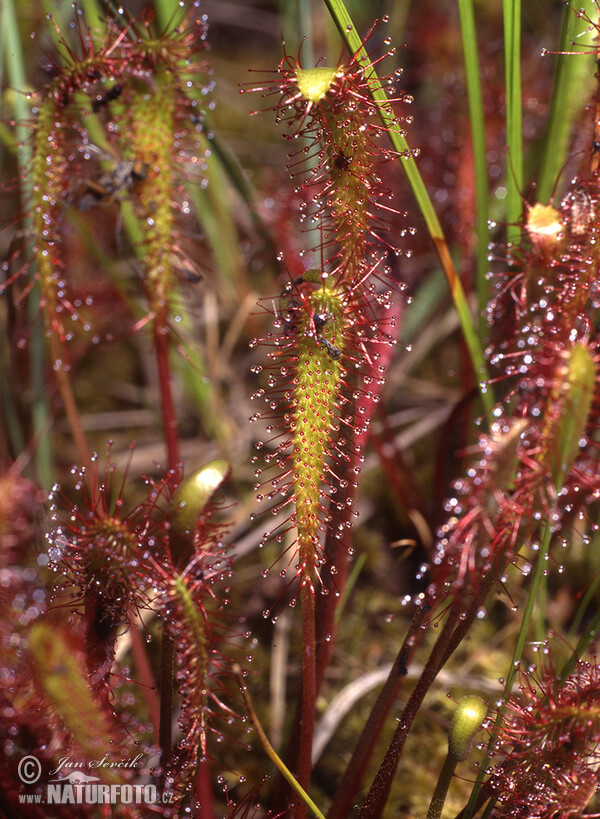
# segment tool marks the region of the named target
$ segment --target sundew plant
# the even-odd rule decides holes
[[[600,666],[597,661],[600,560],[600,284],[600,5],[532,2],[302,0],[243,4],[188,0],[4,3],[0,8],[1,154],[0,425],[0,815],[8,817],[428,817],[566,818],[600,815]]]

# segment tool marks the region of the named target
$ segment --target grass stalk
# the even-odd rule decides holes
[[[298,795],[304,803],[318,819],[325,819],[324,815],[297,780],[281,759],[271,744],[259,720],[251,700],[246,686],[240,673],[239,677],[241,690],[253,725],[266,752],[284,778]]]
[[[506,204],[507,238],[509,245],[519,243],[521,233],[520,222],[522,214],[523,176],[522,117],[520,53],[521,33],[521,0],[503,0],[503,9],[505,61],[506,116],[507,167],[506,178]]]
[[[484,316],[482,312],[489,299],[489,285],[487,277],[488,265],[488,199],[489,195],[485,132],[485,125],[475,22],[473,0],[459,0],[459,7],[465,68],[465,74],[469,108],[475,180],[476,223],[475,227],[476,243],[476,286],[480,316],[479,332],[483,336],[486,329]]]

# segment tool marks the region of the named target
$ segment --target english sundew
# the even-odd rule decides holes
[[[321,269],[311,269],[286,284],[278,298],[262,304],[274,316],[276,332],[261,340],[269,347],[268,386],[257,394],[268,402],[269,411],[257,414],[273,437],[262,443],[268,470],[259,470],[258,498],[272,501],[271,511],[282,520],[265,535],[265,540],[292,538],[290,564],[295,566],[294,575],[312,587],[324,559],[323,536],[333,531],[330,524],[346,498],[351,504],[362,457],[360,439],[364,434],[386,370],[380,359],[381,344],[393,344],[392,290],[397,289],[383,260],[394,244],[391,227],[401,217],[380,174],[384,163],[394,154],[386,145],[371,92],[375,64],[394,51],[390,50],[364,67],[356,54],[334,67],[305,68],[286,52],[273,82],[257,88],[265,97],[277,93],[276,116],[286,127],[285,138],[308,146],[290,154],[292,177],[309,200],[309,222],[319,226],[320,242],[315,255],[321,259]],[[398,116],[391,127],[401,127]]]
[[[496,741],[496,754],[503,754],[505,758],[490,770],[489,788],[497,801],[494,813],[500,818],[543,816],[581,816],[597,789],[597,769],[600,753],[600,723],[598,705],[600,677],[598,665],[580,661],[573,673],[563,681],[556,674],[546,645],[539,653],[541,663],[529,669],[519,669],[519,687],[508,700]]]
[[[378,106],[372,98],[373,83],[378,82],[373,68],[387,57],[393,56],[396,50],[392,48],[372,59],[368,66],[362,65],[357,52],[334,67],[321,65],[305,69],[300,59],[285,53],[275,79],[249,90],[261,91],[264,97],[280,95],[276,108],[277,119],[285,125],[285,137],[293,143],[305,146],[291,152],[289,168],[293,179],[310,197],[308,222],[320,228],[321,238],[318,251],[329,269],[350,285],[363,278],[365,263],[373,264],[389,251],[395,254],[402,253],[390,231],[403,235],[407,232],[400,224],[406,214],[398,210],[382,177],[384,163],[398,155],[387,145],[385,131],[393,128],[404,135],[399,107],[413,101],[409,95],[394,92],[401,70],[381,81],[391,92],[387,108],[395,111],[386,130],[380,123]],[[366,46],[373,32],[373,28],[362,42]]]

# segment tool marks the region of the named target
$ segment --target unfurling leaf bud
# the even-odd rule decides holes
[[[459,703],[452,720],[449,732],[449,754],[459,761],[465,760],[469,757],[474,736],[481,726],[486,715],[487,707],[483,700],[475,695],[466,695]]]
[[[174,495],[172,503],[174,525],[180,531],[193,531],[200,516],[205,509],[214,493],[228,478],[230,471],[230,466],[225,460],[216,459],[209,462],[198,471],[183,481]]]
[[[564,224],[560,212],[551,206],[537,203],[529,209],[526,227],[532,243],[541,250],[552,253],[556,248],[564,234]]]
[[[338,70],[337,68],[333,68],[322,66],[308,69],[302,69],[298,68],[296,71],[296,77],[298,88],[302,96],[308,101],[316,104],[322,100],[329,90]]]

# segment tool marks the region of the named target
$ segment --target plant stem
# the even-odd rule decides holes
[[[485,125],[476,33],[473,5],[473,0],[459,0],[459,7],[467,89],[473,151],[473,158],[475,175],[476,235],[477,241],[476,260],[478,304],[480,312],[479,332],[483,338],[486,329],[483,310],[489,299],[489,284],[487,279],[488,227],[487,221],[488,205],[488,176],[485,137]]]
[[[416,648],[417,637],[422,631],[424,622],[428,611],[426,607],[420,607],[415,613],[410,627],[386,681],[373,707],[359,739],[356,744],[352,757],[340,781],[327,815],[329,819],[343,819],[348,816],[356,793],[363,778],[366,766],[372,754],[373,749],[407,672],[407,666],[411,652]]]
[[[301,593],[302,619],[302,696],[300,723],[300,741],[296,776],[301,787],[308,792],[310,788],[310,781],[312,762],[312,747],[314,731],[316,700],[316,652],[315,629],[315,605],[314,590],[311,583],[306,579],[302,586]],[[306,806],[302,805],[296,814],[300,818],[306,815]]]
[[[447,647],[455,629],[463,631],[465,622],[459,620],[460,608],[453,603],[438,639],[433,647],[422,673],[398,721],[398,725],[383,761],[373,781],[359,814],[359,819],[377,819],[382,815],[388,798],[391,785],[403,747],[413,722],[426,695],[443,665]]]
[[[360,819],[375,819],[383,814],[391,785],[408,733],[426,695],[441,670],[465,637],[476,618],[483,602],[497,578],[501,576],[504,565],[504,556],[500,555],[498,561],[481,580],[477,592],[466,606],[460,595],[454,598],[447,613],[444,626],[431,652],[421,675],[405,707],[385,757],[373,782],[359,815]]]
[[[163,629],[161,645],[160,668],[160,704],[159,727],[159,744],[161,751],[161,765],[164,773],[170,761],[172,752],[173,689],[174,673],[174,648],[172,639],[168,633]]]
[[[169,356],[170,350],[168,326],[166,320],[161,320],[157,316],[153,325],[153,331],[158,374],[158,378],[161,400],[161,406],[166,447],[168,468],[178,474],[180,469],[179,445],[177,423],[177,419],[172,392],[171,382],[172,382]]]
[[[519,661],[522,655],[528,631],[534,611],[539,589],[546,572],[548,551],[552,534],[552,525],[547,521],[543,532],[526,606],[515,645],[512,659],[506,677],[502,704],[499,709],[494,726],[492,730],[485,757],[481,763],[479,773],[465,810],[465,818],[471,817],[480,794],[491,750],[496,739],[496,733],[504,717],[506,701],[511,692],[517,671]]]
[[[180,468],[179,457],[179,446],[176,415],[171,386],[171,375],[169,359],[169,337],[166,319],[160,320],[158,315],[153,324],[153,329],[161,403],[168,467],[179,477]],[[161,764],[165,767],[170,759],[172,752],[173,689],[174,679],[174,650],[173,641],[163,629],[161,648],[160,675],[161,682],[159,740],[161,751]]]
[[[450,784],[452,780],[458,761],[449,751],[446,757],[441,771],[431,800],[426,819],[440,819],[442,811]]]
[[[92,479],[90,473],[91,460],[90,452],[82,426],[79,411],[74,397],[68,372],[69,368],[65,346],[59,339],[58,321],[50,319],[50,324],[54,325],[50,332],[50,351],[55,379],[62,399],[64,408],[72,435],[77,449],[80,462],[86,469],[86,481],[89,486]]]
[[[319,690],[335,644],[336,614],[347,582],[350,564],[349,555],[352,539],[352,521],[354,505],[358,491],[355,469],[359,462],[359,451],[364,452],[371,428],[365,422],[370,422],[377,406],[377,396],[374,391],[369,397],[365,396],[363,403],[364,412],[359,412],[355,404],[352,428],[361,430],[357,436],[347,458],[339,464],[336,471],[339,479],[338,485],[346,484],[344,508],[340,513],[333,502],[330,507],[333,518],[328,527],[325,543],[326,564],[322,577],[328,593],[319,599],[316,636],[317,650],[317,695]],[[380,355],[377,366],[388,370],[394,348],[386,345]],[[395,301],[383,311],[382,320],[399,316],[401,306]],[[377,379],[374,363],[369,363],[368,374],[375,384]],[[335,574],[328,570],[335,566]],[[344,438],[343,434],[339,436],[342,443]],[[359,386],[355,377],[354,386]],[[343,537],[339,537],[340,532],[344,533]]]

